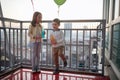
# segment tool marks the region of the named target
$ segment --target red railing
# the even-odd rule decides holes
[[[89,75],[76,74],[70,73],[66,73],[60,72],[59,74],[53,75],[52,71],[47,71],[41,70],[40,74],[39,72],[33,73],[32,72],[30,69],[19,69],[21,70],[17,70],[17,71],[13,73],[8,75],[9,76],[2,77],[4,78],[0,80],[110,80],[109,77],[105,76],[101,76]]]

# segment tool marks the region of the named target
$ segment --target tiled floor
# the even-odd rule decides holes
[[[7,76],[6,76],[0,80],[109,80],[108,77],[101,77],[99,76],[95,77],[97,76],[86,75],[76,74],[68,73],[64,73],[60,72],[59,74],[53,75],[53,72],[51,71],[43,71],[43,70],[39,73],[31,73],[33,72],[29,69],[21,69],[17,71]]]

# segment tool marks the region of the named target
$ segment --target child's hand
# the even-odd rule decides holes
[[[51,44],[54,45],[57,43],[56,40],[51,40]]]
[[[41,37],[37,35],[36,37],[37,41],[39,39],[41,39]]]

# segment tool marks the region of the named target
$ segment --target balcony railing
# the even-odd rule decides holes
[[[61,20],[61,29],[64,33],[65,39],[65,48],[64,53],[67,59],[68,64],[66,68],[63,68],[63,64],[61,60],[60,61],[60,69],[62,70],[77,71],[88,73],[92,74],[92,73],[104,75],[104,60],[105,40],[105,20]],[[29,46],[29,38],[27,32],[28,34],[28,29],[30,22],[31,21],[21,21],[5,18],[0,18],[0,62],[0,76],[5,74],[5,72],[13,70],[19,67],[31,67],[31,50]],[[42,25],[44,26],[46,34],[45,33],[45,37],[43,40],[42,46],[42,50],[40,54],[41,58],[40,59],[40,67],[43,69],[50,69],[54,68],[54,65],[52,59],[52,55],[51,46],[49,38],[50,32],[52,31],[51,27],[51,21],[49,21],[45,20],[47,21],[43,21]]]

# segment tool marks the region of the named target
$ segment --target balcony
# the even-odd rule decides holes
[[[62,20],[61,23],[61,29],[64,33],[65,39],[65,48],[64,53],[67,59],[68,64],[66,68],[64,68],[61,59],[60,60],[60,73],[57,75],[53,75],[52,72],[54,68],[54,65],[52,59],[52,55],[51,46],[49,38],[49,35],[52,30],[51,27],[51,22],[50,20],[46,21],[43,21],[42,24],[44,26],[46,34],[42,44],[42,50],[40,54],[40,61],[41,73],[36,73],[32,74],[31,71],[31,51],[29,43],[29,37],[27,36],[29,24],[30,24],[30,21],[22,21],[5,18],[0,18],[0,58],[0,79],[5,80],[109,80],[109,77],[105,75],[106,72],[104,68],[105,57],[104,52],[105,54],[105,20]]]

